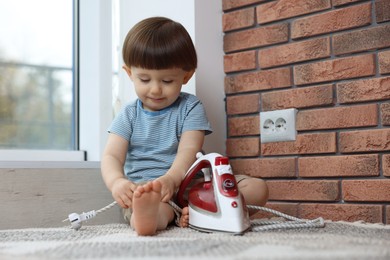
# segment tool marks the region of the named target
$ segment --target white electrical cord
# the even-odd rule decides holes
[[[325,226],[324,219],[321,217],[312,220],[300,219],[280,212],[275,210],[263,207],[251,205],[246,206],[251,209],[259,210],[270,213],[283,218],[290,221],[276,220],[270,220],[256,219],[251,221],[252,231],[265,231],[275,229],[280,229],[303,228],[319,228]]]
[[[256,219],[251,221],[252,231],[264,231],[276,229],[306,228],[319,228],[325,226],[324,219],[320,217],[316,219],[312,220],[300,219],[280,212],[275,210],[263,207],[251,205],[246,206],[250,209],[254,209],[264,211],[275,215],[283,218],[290,221],[280,220],[282,221]],[[106,211],[118,203],[115,201],[110,204],[96,211],[94,210],[84,213],[80,214],[74,213],[69,214],[68,218],[61,222],[70,221],[72,229],[79,230],[81,227],[83,222],[93,218],[99,213]],[[172,207],[176,215],[175,223],[179,225],[180,216],[181,216],[182,209],[172,201],[169,201],[169,203]]]

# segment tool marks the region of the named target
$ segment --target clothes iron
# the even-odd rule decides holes
[[[243,197],[240,193],[234,176],[228,158],[216,153],[211,153],[204,155],[198,152],[197,159],[188,171],[184,178],[177,194],[177,203],[182,207],[189,206],[189,226],[200,231],[211,232],[217,231],[237,234],[241,234],[247,230],[251,225],[247,208]],[[189,187],[194,178],[201,171],[205,179],[201,182]],[[185,193],[189,186],[188,200],[185,199]]]

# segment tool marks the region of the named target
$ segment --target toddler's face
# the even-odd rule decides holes
[[[186,84],[193,74],[194,71],[188,72],[178,68],[158,70],[152,70],[134,67],[129,68],[124,66],[124,68],[134,84],[136,93],[139,99],[142,101],[144,109],[150,111],[159,111],[169,106],[175,102],[179,95],[183,84]]]

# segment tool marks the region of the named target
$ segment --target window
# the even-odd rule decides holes
[[[0,149],[19,150],[78,150],[76,113],[77,73],[75,55],[76,27],[77,22],[75,13],[77,2],[69,0],[8,0],[0,0]]]
[[[222,39],[219,32],[221,16],[212,15],[220,12],[221,3],[217,0],[211,5],[207,2],[171,0],[169,4],[156,0],[135,1],[121,0],[0,0],[0,167],[30,167],[30,165],[42,165],[42,161],[73,161],[99,161],[107,139],[107,130],[116,111],[131,99],[135,98],[130,81],[121,68],[120,51],[124,36],[135,23],[148,16],[157,15],[167,16],[185,23],[195,36],[195,21],[197,30],[196,41],[199,59],[199,67],[196,74],[196,89],[194,77],[191,84],[187,84],[185,91],[199,95],[206,106],[211,120],[218,119],[214,126],[215,132],[209,145],[214,152],[219,147],[223,147],[225,118],[220,116],[223,111],[223,93],[217,89],[211,95],[209,86],[223,86]],[[33,46],[45,50],[40,55],[32,55]],[[34,163],[20,164],[19,161],[40,161],[38,164]],[[209,11],[208,19],[204,19],[204,9]],[[51,49],[65,43],[65,47]],[[14,34],[14,43],[9,37]],[[33,34],[33,30],[38,30],[39,34]],[[211,57],[215,58],[213,62],[209,62]],[[39,112],[33,111],[36,106]],[[222,104],[215,102],[217,98]],[[11,83],[19,87],[12,87]],[[54,29],[49,26],[54,25]]]

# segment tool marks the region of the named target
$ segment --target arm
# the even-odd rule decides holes
[[[114,134],[109,134],[106,146],[102,157],[101,166],[101,170],[103,179],[107,187],[111,192],[113,197],[118,203],[121,207],[126,208],[131,207],[132,195],[136,187],[136,185],[128,180],[124,175],[123,169],[126,158],[126,155],[128,147],[128,141],[118,135]]]
[[[159,178],[163,185],[162,192],[162,201],[167,202],[171,198],[174,193],[179,187],[182,181],[183,177],[196,159],[196,153],[201,151],[203,145],[205,133],[202,131],[194,130],[196,131],[187,131],[182,134],[179,145],[176,157],[172,165],[165,175]]]

